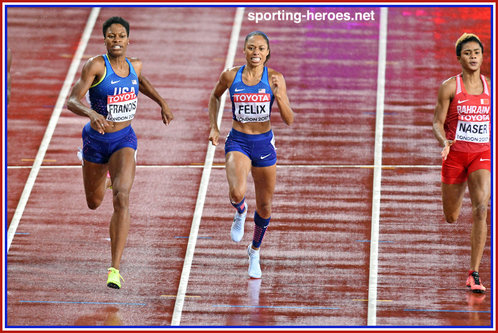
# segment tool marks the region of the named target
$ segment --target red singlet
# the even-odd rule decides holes
[[[491,170],[490,137],[490,94],[487,82],[483,74],[481,77],[483,84],[483,92],[479,95],[473,95],[467,94],[462,80],[461,75],[456,75],[456,91],[455,96],[450,104],[444,127],[447,140],[455,140],[449,152],[447,159],[443,161],[442,170],[442,182],[449,184],[458,184],[466,181],[469,174],[480,169],[484,169]]]
[[[450,150],[466,152],[480,152],[490,149],[490,91],[485,77],[481,74],[481,79],[483,83],[483,92],[479,95],[471,95],[466,92],[461,75],[456,75],[456,92],[454,97],[450,104],[444,127],[447,139],[455,141]]]

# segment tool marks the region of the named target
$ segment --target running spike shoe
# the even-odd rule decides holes
[[[472,292],[477,293],[483,293],[487,290],[486,289],[482,284],[479,275],[479,273],[475,271],[474,270],[471,274],[470,273],[466,282],[466,286],[469,287]]]
[[[261,278],[262,274],[260,266],[260,252],[261,251],[252,249],[252,244],[249,244],[247,251],[248,252],[249,262],[249,266],[248,273],[251,278],[257,278],[257,279]]]
[[[241,215],[236,210],[231,228],[231,237],[234,242],[240,242],[244,234],[244,226],[247,214],[248,208],[247,204],[246,202],[244,211]]]
[[[111,266],[108,270],[108,274],[107,285],[108,287],[116,289],[120,289],[121,287],[121,280],[125,281],[119,273],[119,270],[116,269],[112,267]]]

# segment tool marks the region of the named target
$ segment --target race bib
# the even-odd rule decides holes
[[[108,112],[106,120],[114,122],[122,122],[127,121],[133,119],[136,112],[138,100],[136,94],[133,92],[127,92],[122,94],[107,96],[107,112]]]
[[[457,129],[455,137],[455,140],[459,141],[463,141],[477,143],[485,143],[489,142],[489,130],[490,122],[488,121],[480,122],[476,122],[459,120],[457,125]]]
[[[234,113],[236,120],[242,123],[251,122],[265,122],[270,120],[270,113],[271,95],[267,93],[243,93],[241,94],[234,94],[233,97],[234,108]]]

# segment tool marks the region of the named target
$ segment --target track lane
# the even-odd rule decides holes
[[[339,26],[339,32],[331,30],[328,24],[273,23],[244,26],[243,34],[258,28],[269,34],[274,52],[270,65],[284,73],[298,121],[288,129],[273,115],[279,157],[278,180],[272,224],[264,240],[263,280],[248,280],[245,244],[235,245],[229,239],[229,227],[233,212],[228,203],[224,170],[217,166],[224,162],[222,149],[217,149],[205,210],[198,239],[182,325],[274,326],[299,325],[366,326],[366,321],[372,174],[375,113],[375,24]],[[231,8],[157,8],[139,11],[128,8],[104,8],[101,21],[116,13],[139,23],[132,30],[132,44],[147,51],[148,76],[164,94],[178,119],[167,129],[160,123],[155,105],[144,101],[134,126],[140,141],[138,177],[134,186],[134,224],[125,253],[127,268],[126,294],[116,294],[102,286],[102,270],[109,256],[107,234],[110,201],[95,213],[86,209],[75,149],[80,143],[79,130],[85,121],[63,112],[47,156],[71,169],[41,169],[36,195],[31,199],[9,256],[8,318],[11,325],[169,326],[186,244],[201,168],[182,167],[203,162],[207,137],[207,97],[223,65],[223,46],[210,44],[211,37],[228,43],[228,23],[233,16]],[[469,20],[478,14],[464,8],[451,10],[434,8],[390,8],[388,75],[384,136],[382,184],[379,287],[377,309],[378,325],[477,326],[489,325],[491,294],[479,298],[461,288],[461,277],[451,273],[466,264],[468,225],[462,222],[451,228],[438,219],[438,172],[434,167],[439,152],[426,125],[432,113],[433,97],[425,96],[420,102],[404,90],[407,85],[428,92],[428,88],[415,86],[422,68],[418,61],[425,59],[402,43],[410,33],[418,46],[429,40],[434,46],[434,64],[444,59],[451,63],[452,42],[443,37],[467,23],[485,38],[489,19]],[[438,293],[411,286],[425,277],[425,262],[440,273],[441,280],[435,283]],[[27,169],[8,169],[9,197],[21,180]],[[95,31],[86,54],[101,53],[101,31]],[[185,61],[198,43],[208,56]],[[484,271],[491,271],[489,238],[482,265]],[[72,250],[85,253],[83,262],[72,264]],[[230,115],[227,107],[223,120],[224,135],[229,131]],[[190,76],[205,80],[197,87],[188,86]],[[46,201],[46,193],[56,193],[61,202]],[[150,37],[155,28],[172,33]],[[155,39],[157,44],[167,46],[167,53],[160,47],[149,50]],[[75,270],[78,279],[68,278],[65,271]],[[469,209],[463,209],[462,219],[470,219]],[[398,262],[410,264],[410,275]],[[24,286],[20,276],[28,276],[31,280]],[[150,23],[156,16],[160,18],[152,29]],[[64,293],[53,294],[60,284]],[[453,75],[451,67],[441,77]],[[251,183],[247,197],[254,197]],[[438,78],[430,78],[431,84],[439,84]],[[54,215],[64,222],[58,227]],[[247,243],[253,235],[246,230]],[[178,68],[186,72],[178,77]],[[52,179],[64,179],[56,185]],[[60,207],[69,207],[63,215]],[[171,193],[181,193],[181,200]],[[347,46],[337,51],[337,45]]]

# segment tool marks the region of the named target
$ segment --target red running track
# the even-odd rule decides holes
[[[252,30],[261,29],[271,38],[272,58],[268,65],[284,73],[297,122],[286,128],[274,109],[273,123],[279,155],[278,180],[274,201],[274,215],[262,249],[263,280],[248,280],[246,250],[253,227],[247,227],[244,241],[237,245],[228,239],[233,210],[228,201],[222,146],[216,150],[179,325],[185,326],[366,328],[369,322],[370,259],[380,13],[379,7],[285,7],[287,13],[360,12],[373,13],[376,20],[348,22],[306,21],[267,21],[256,24],[248,19],[250,13],[276,13],[283,8],[247,7],[245,11],[234,64],[242,64],[243,37]],[[108,227],[112,207],[109,197],[97,212],[86,209],[77,152],[85,119],[63,110],[6,259],[6,327],[75,326],[112,326],[159,327],[171,325],[206,153],[208,130],[207,102],[212,88],[224,65],[236,9],[231,7],[104,7],[100,12],[83,58],[104,52],[100,27],[105,18],[119,14],[131,22],[129,56],[139,56],[144,62],[144,73],[169,102],[176,118],[172,125],[164,128],[155,104],[143,97],[134,127],[139,139],[138,168],[131,199],[132,227],[120,270],[126,280],[121,291],[111,290],[105,286],[106,269],[110,261]],[[481,296],[468,293],[464,286],[469,257],[470,202],[466,196],[460,224],[449,226],[443,222],[439,188],[439,149],[430,130],[438,83],[460,70],[453,56],[453,41],[464,31],[475,31],[487,46],[491,44],[490,10],[486,8],[446,7],[389,7],[388,18],[385,101],[376,305],[374,312],[375,325],[393,327],[491,327],[493,320],[491,228],[480,272],[489,291]],[[7,226],[11,221],[91,8],[74,7],[52,8],[21,7],[7,9],[8,43],[14,54],[12,98],[7,114]],[[222,136],[229,132],[231,114],[227,104],[222,122]],[[255,207],[254,190],[250,184],[247,195],[249,207]],[[483,72],[489,75],[490,57],[486,54]]]

